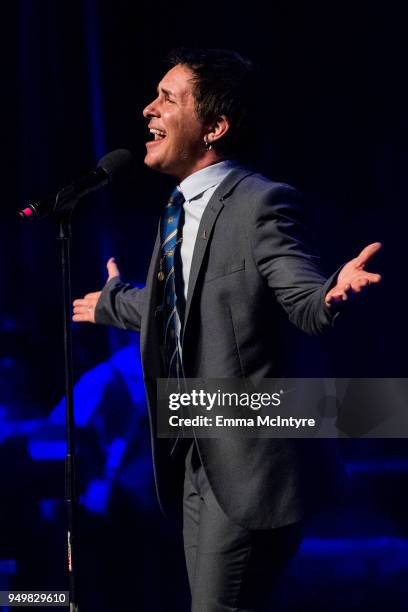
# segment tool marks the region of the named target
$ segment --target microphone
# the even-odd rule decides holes
[[[79,199],[92,192],[123,178],[134,170],[135,162],[134,158],[128,150],[124,149],[119,149],[106,154],[98,163],[97,168],[86,175],[72,182],[71,184],[59,191],[57,195],[44,200],[32,200],[28,201],[27,206],[18,212],[19,216],[25,220],[29,220],[40,219],[50,215],[57,215],[68,212],[74,208]]]

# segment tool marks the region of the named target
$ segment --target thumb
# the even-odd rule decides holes
[[[108,281],[115,277],[121,276],[117,265],[116,264],[115,260],[113,257],[108,260],[107,265],[108,277]]]

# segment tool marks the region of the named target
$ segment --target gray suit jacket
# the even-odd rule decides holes
[[[225,378],[246,377],[255,383],[263,378],[282,375],[280,364],[281,349],[278,311],[283,308],[292,322],[308,334],[319,334],[332,325],[333,315],[324,303],[324,296],[336,278],[336,274],[327,279],[320,273],[316,255],[303,243],[301,226],[298,220],[298,193],[290,186],[274,182],[245,168],[237,168],[231,172],[215,191],[202,216],[193,255],[183,329],[183,358],[186,378]],[[198,439],[200,455],[213,491],[225,513],[240,525],[253,530],[283,526],[301,519],[304,509],[304,486],[301,457],[296,440],[272,439]],[[164,376],[161,362],[160,306],[157,276],[159,260],[159,238],[157,236],[145,287],[141,289],[134,288],[118,279],[113,279],[105,285],[96,309],[96,322],[141,331],[141,353],[151,426],[154,469],[159,500],[165,513],[172,502],[180,505],[183,469],[169,460],[168,441],[156,438],[156,379]]]

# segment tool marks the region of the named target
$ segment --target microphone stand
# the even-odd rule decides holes
[[[62,303],[65,373],[66,421],[66,429],[67,449],[65,461],[65,501],[67,516],[67,563],[69,578],[70,606],[70,612],[78,612],[77,578],[78,574],[78,496],[75,463],[76,450],[75,445],[75,429],[73,391],[73,374],[71,320],[70,252],[71,242],[71,215],[80,198],[107,184],[125,172],[130,172],[134,165],[134,159],[128,150],[118,150],[104,156],[99,162],[95,170],[59,191],[53,203],[53,198],[44,202],[30,201],[26,207],[18,212],[22,219],[39,219],[51,213],[59,223],[59,231],[57,237],[60,242],[63,298]]]
[[[75,459],[76,452],[75,443],[75,430],[73,388],[73,368],[71,322],[71,276],[70,272],[71,226],[71,215],[76,201],[69,211],[63,212],[59,219],[59,230],[57,238],[60,242],[63,299],[62,304],[65,373],[66,419],[66,435],[67,445],[65,463],[65,501],[67,521],[67,565],[69,578],[70,612],[79,612],[77,591],[78,561],[78,498]],[[68,191],[64,189],[57,194],[54,211],[63,210],[63,203]]]

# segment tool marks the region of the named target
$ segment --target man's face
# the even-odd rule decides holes
[[[146,143],[147,152],[144,161],[146,165],[153,169],[175,176],[180,181],[207,164],[203,160],[206,154],[204,143],[205,132],[203,122],[196,116],[192,82],[193,74],[190,69],[182,65],[177,65],[166,73],[157,88],[158,96],[143,110],[143,115],[148,121],[148,127],[151,133],[152,139]]]

